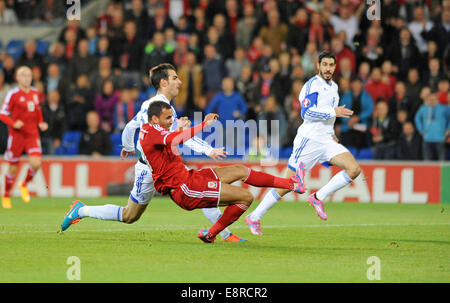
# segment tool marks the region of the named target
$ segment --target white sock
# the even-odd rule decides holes
[[[279,201],[282,197],[277,193],[275,189],[273,189],[267,193],[254,211],[250,214],[252,221],[260,221],[263,215]]]
[[[333,176],[329,182],[315,193],[317,199],[321,201],[325,200],[325,199],[338,190],[346,186],[352,182],[353,181],[348,175],[345,170],[343,170],[334,176]]]
[[[79,209],[78,212],[81,217],[89,217],[104,220],[120,221],[121,223],[123,220],[123,207],[110,204],[100,206],[84,206]]]
[[[217,207],[215,208],[202,208],[202,210],[207,219],[213,224],[215,224],[217,221],[222,215],[222,214],[219,208]],[[230,236],[232,234],[231,233],[226,227],[224,230],[220,232],[220,234],[222,237],[224,239]]]

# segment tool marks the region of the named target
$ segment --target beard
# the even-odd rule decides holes
[[[321,71],[319,71],[319,75],[324,79],[327,81],[330,81],[332,79],[333,75],[334,74],[330,72],[328,73],[324,73]]]

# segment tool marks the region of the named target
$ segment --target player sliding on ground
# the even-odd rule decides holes
[[[324,209],[323,201],[335,192],[351,183],[360,173],[360,166],[348,149],[339,143],[334,133],[334,124],[337,117],[348,118],[353,114],[352,110],[347,109],[343,106],[339,106],[338,86],[332,79],[336,66],[336,58],[332,52],[322,52],[318,58],[318,74],[307,81],[299,95],[299,101],[301,105],[301,115],[304,121],[300,127],[294,140],[293,151],[288,161],[288,168],[285,176],[288,177],[294,174],[299,163],[304,163],[307,172],[318,162],[327,167],[333,165],[342,168],[327,184],[308,197],[308,201],[314,208],[318,216],[323,220],[327,220],[327,215]],[[274,189],[267,194],[255,210],[245,218],[252,233],[261,236],[260,221],[263,215],[279,200],[289,191],[282,189]]]
[[[219,206],[226,206],[223,214],[209,230],[199,230],[198,238],[207,243],[214,242],[216,235],[239,218],[248,208],[253,201],[253,197],[249,190],[230,184],[238,180],[253,186],[264,187],[275,187],[302,193],[306,190],[303,181],[305,167],[301,164],[293,177],[286,179],[273,176],[263,172],[258,172],[241,165],[228,166],[217,168],[211,168],[199,170],[188,170],[183,163],[178,151],[177,146],[188,140],[218,119],[218,114],[208,114],[202,123],[193,127],[173,132],[168,132],[173,122],[173,113],[170,105],[161,101],[157,101],[150,104],[148,111],[148,123],[141,128],[139,139],[144,154],[142,156],[145,162],[153,168],[153,177],[155,189],[163,195],[169,195],[172,200],[183,209],[190,210],[201,208],[213,208]]]

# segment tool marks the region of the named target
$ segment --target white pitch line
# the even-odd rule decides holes
[[[351,224],[327,224],[305,225],[270,225],[262,226],[266,229],[277,228],[314,228],[347,227],[367,227],[390,226],[427,226],[450,225],[450,222],[432,222],[428,223],[373,223]],[[113,228],[106,229],[84,230],[72,229],[68,232],[72,233],[75,232],[121,232],[125,231],[132,232],[143,232],[157,230],[175,231],[176,230],[189,230],[197,228],[203,224],[191,225],[181,225],[169,224],[167,225],[153,225],[146,229],[120,228],[117,229]],[[53,230],[36,230],[14,231],[0,231],[0,234],[13,234],[36,233],[56,233],[57,229]],[[245,229],[249,227],[243,225],[232,226],[233,229]]]

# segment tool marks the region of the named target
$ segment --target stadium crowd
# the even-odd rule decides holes
[[[61,28],[59,38],[43,51],[37,51],[37,40],[26,41],[23,52],[14,56],[2,50],[0,57],[0,100],[4,99],[7,91],[14,86],[14,71],[19,65],[31,66],[33,73],[33,86],[40,90],[44,118],[50,128],[41,134],[44,154],[58,154],[66,132],[81,132],[78,153],[109,155],[114,153],[113,135],[120,134],[127,122],[134,117],[143,101],[155,93],[149,82],[148,74],[149,68],[167,61],[176,66],[182,85],[180,93],[173,103],[178,115],[193,118],[194,112],[216,112],[225,120],[279,120],[281,145],[286,149],[291,146],[298,127],[302,122],[298,95],[305,82],[316,73],[314,60],[321,50],[330,50],[336,54],[337,64],[334,79],[339,86],[341,102],[356,113],[349,119],[336,119],[336,133],[340,140],[358,156],[360,152],[369,150],[373,159],[434,160],[449,160],[450,128],[449,88],[450,64],[450,0],[392,0],[376,1],[369,7],[364,0],[319,1],[229,0],[111,0],[90,26],[82,28],[77,20],[68,21]],[[16,24],[28,20],[50,21],[64,10],[59,1],[24,1],[0,0],[0,25]],[[0,153],[6,148],[7,128],[1,124],[2,139]],[[24,3],[36,5],[34,10],[23,9]],[[379,13],[380,19],[367,17],[374,11]]]

